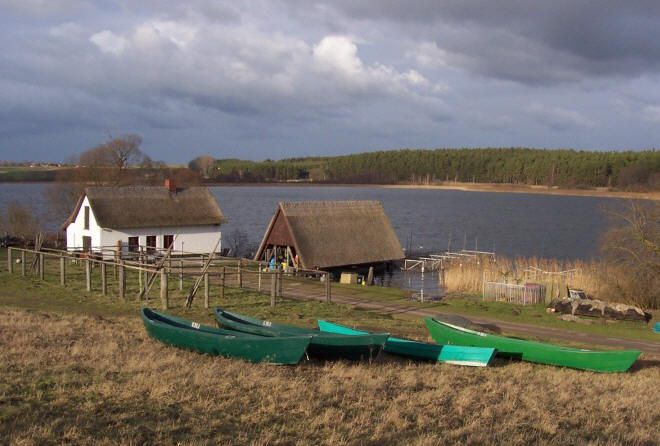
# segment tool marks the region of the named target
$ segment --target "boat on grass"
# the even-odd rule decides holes
[[[469,329],[427,317],[425,321],[430,335],[437,343],[481,347],[488,347],[497,349],[497,356],[511,357],[531,362],[598,372],[624,372],[628,370],[640,355],[640,351],[634,350],[598,351],[573,348],[546,343],[490,334]]]
[[[389,333],[367,334],[352,336],[323,332],[317,329],[304,328],[257,319],[217,308],[215,312],[216,318],[220,326],[228,329],[265,337],[299,336],[312,336],[311,341],[307,351],[310,357],[322,359],[340,359],[355,360],[375,358],[380,352],[389,336]]]
[[[443,345],[428,343],[407,339],[394,337],[390,336],[385,343],[383,350],[388,353],[400,356],[421,360],[425,360],[458,365],[484,367],[488,365],[495,354],[495,348],[471,347],[467,347],[452,345]],[[322,320],[318,320],[319,329],[324,332],[356,336],[370,334],[367,332],[353,329],[348,327]]]
[[[297,364],[305,354],[311,340],[311,336],[307,335],[270,338],[250,335],[243,333],[220,329],[155,311],[147,307],[141,309],[141,316],[147,333],[153,338],[164,343],[185,349],[208,354],[241,359],[253,362],[267,362],[275,364]]]

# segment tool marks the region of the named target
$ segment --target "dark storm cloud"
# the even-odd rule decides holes
[[[330,1],[324,2],[261,0],[246,2],[150,0],[141,1],[43,0],[0,0],[0,158],[12,157],[8,150],[59,160],[69,155],[51,150],[48,141],[55,140],[69,151],[83,150],[113,134],[130,132],[143,134],[146,149],[154,158],[183,162],[200,153],[208,152],[219,157],[271,158],[405,147],[520,145],[625,148],[657,144],[660,118],[660,26],[660,2],[412,1]]]
[[[384,21],[400,26],[417,37],[430,39],[449,52],[452,62],[484,75],[530,83],[574,81],[591,76],[624,75],[637,75],[647,72],[657,72],[660,67],[660,1],[569,1],[563,0],[547,2],[513,1],[441,1],[425,0],[412,2],[382,1],[341,1],[331,3],[348,17],[365,21]]]

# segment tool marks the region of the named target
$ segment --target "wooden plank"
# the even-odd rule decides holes
[[[118,269],[118,279],[119,297],[123,299],[125,298],[125,274],[124,261],[120,259]]]
[[[207,271],[204,275],[204,308],[209,308],[209,294],[210,290],[209,285],[209,274]]]
[[[222,238],[220,237],[213,248],[213,252],[211,252],[208,259],[206,263],[202,269],[201,275],[197,278],[187,297],[186,302],[186,308],[190,308],[195,295],[198,289],[203,278],[203,274],[206,273],[211,264],[211,263],[215,256],[217,248]]]
[[[85,261],[85,271],[86,285],[86,289],[87,293],[92,291],[91,276],[91,264],[89,259],[88,257]]]
[[[65,256],[61,255],[59,260],[60,266],[60,285],[62,286],[66,286],[66,261]]]
[[[168,276],[166,268],[161,268],[160,273],[160,290],[161,308],[166,311],[169,307],[168,292]]]
[[[44,281],[45,273],[45,258],[43,253],[39,253],[38,259],[39,261],[39,277],[41,281]]]
[[[8,249],[8,262],[7,264],[8,270],[10,274],[13,273],[13,260],[12,253],[13,255],[13,250],[10,246]]]
[[[275,307],[276,303],[277,283],[277,270],[269,274],[271,274],[271,307]]]
[[[105,296],[107,295],[107,284],[106,269],[106,265],[105,263],[101,263],[100,267],[101,281],[101,285],[102,295]]]
[[[21,274],[22,276],[26,276],[26,253],[23,249],[21,252]]]

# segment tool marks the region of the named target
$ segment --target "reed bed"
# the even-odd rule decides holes
[[[232,444],[435,445],[454,444],[559,445],[563,444],[656,445],[657,437],[660,370],[653,358],[644,358],[632,373],[607,375],[519,363],[500,362],[491,368],[481,369],[381,359],[372,363],[314,363],[293,367],[263,365],[181,351],[149,339],[137,317],[96,317],[0,309],[0,433],[3,444],[29,445],[38,444]]]
[[[444,284],[449,292],[482,293],[484,280],[489,281],[515,284],[538,283],[546,285],[546,301],[567,295],[567,287],[581,289],[594,298],[610,301],[628,303],[648,308],[657,309],[660,303],[660,295],[642,296],[636,293],[636,281],[625,268],[600,260],[565,260],[537,258],[509,258],[499,257],[495,260],[483,259],[473,261],[455,262],[447,267],[444,273]]]

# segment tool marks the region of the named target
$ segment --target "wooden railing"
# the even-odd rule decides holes
[[[85,289],[89,292],[100,287],[102,295],[107,296],[109,289],[108,270],[111,269],[113,281],[119,298],[126,299],[128,294],[127,275],[130,271],[137,276],[138,294],[148,298],[149,289],[157,277],[160,282],[160,293],[161,307],[166,310],[169,306],[169,291],[173,280],[178,282],[178,290],[183,292],[185,279],[202,277],[204,305],[208,309],[211,287],[217,287],[220,298],[224,298],[225,288],[237,288],[253,290],[259,293],[270,293],[273,307],[278,297],[285,297],[331,301],[331,278],[329,272],[323,271],[290,268],[286,271],[281,269],[271,270],[266,263],[245,259],[215,257],[209,262],[209,254],[199,254],[176,258],[167,258],[161,262],[154,262],[144,259],[104,258],[93,253],[76,252],[51,249],[36,250],[24,248],[10,247],[7,251],[7,268],[10,273],[14,273],[16,266],[20,264],[21,276],[28,276],[28,262],[31,273],[40,280],[45,281],[46,262],[57,262],[59,271],[59,285],[68,286],[68,264],[83,265],[85,280]],[[94,284],[92,270],[100,269],[99,277]]]

